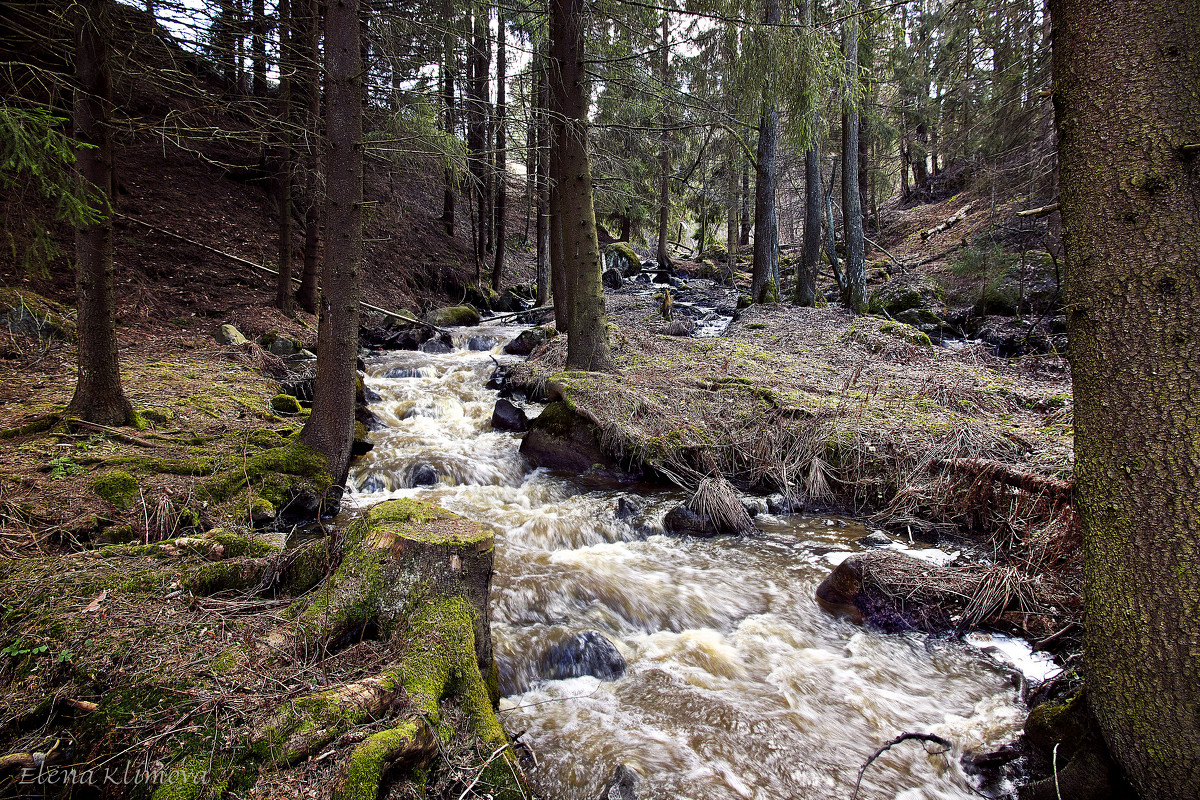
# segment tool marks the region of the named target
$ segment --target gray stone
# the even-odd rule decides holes
[[[219,330],[217,337],[218,341],[223,344],[240,346],[245,344],[249,341],[234,325],[226,323],[222,325]]]

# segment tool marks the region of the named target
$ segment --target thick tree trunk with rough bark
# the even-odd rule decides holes
[[[1060,199],[1067,263],[1067,305],[1075,404],[1076,498],[1084,535],[1086,625],[1084,643],[1085,694],[1113,755],[1142,798],[1200,798],[1200,371],[1200,94],[1200,4],[1192,0],[1147,3],[1130,0],[1055,0],[1051,5],[1054,24],[1054,95],[1060,147]]]
[[[303,443],[326,457],[335,483],[343,484],[348,470],[353,435],[359,319],[359,273],[362,254],[362,73],[360,39],[359,0],[330,0],[326,8],[325,67],[327,78],[326,107],[326,243],[318,326],[317,377],[311,414],[300,436]]]
[[[78,338],[78,380],[66,414],[88,421],[111,426],[126,424],[134,415],[121,383],[115,323],[113,244],[113,151],[109,115],[112,99],[112,84],[109,61],[109,37],[111,33],[111,0],[82,0],[74,5],[76,84],[74,96],[75,136],[81,144],[76,153],[80,190],[99,213],[99,219],[76,229],[76,278]]]
[[[598,244],[587,139],[587,116],[589,97],[585,89],[584,41],[585,9],[583,0],[550,0],[551,57],[550,62],[550,106],[553,125],[552,149],[557,150],[552,163],[555,168],[554,213],[562,279],[566,296],[565,306],[568,337],[567,368],[594,371],[612,370],[602,279],[603,264]]]
[[[845,20],[844,51],[846,63],[846,76],[843,93],[842,138],[842,202],[844,234],[846,247],[845,278],[842,294],[843,304],[860,314],[866,311],[864,236],[859,176],[859,100],[860,82],[858,66],[858,17],[852,15]]]
[[[741,183],[741,211],[738,247],[746,247],[750,244],[751,218],[750,181],[750,170],[748,161],[744,161],[742,166]]]
[[[756,303],[777,302],[779,298],[778,267],[778,226],[776,202],[777,153],[778,147],[778,114],[772,94],[773,88],[769,85],[763,91],[763,106],[760,121],[756,157],[757,162],[754,216],[754,244],[751,295]],[[765,22],[769,25],[778,25],[782,16],[780,0],[767,0]]]

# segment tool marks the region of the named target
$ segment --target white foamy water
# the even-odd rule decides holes
[[[367,384],[383,398],[372,406],[389,427],[371,435],[377,446],[352,469],[353,500],[365,505],[400,496],[417,496],[494,527],[498,534],[491,614],[503,694],[501,718],[538,756],[533,782],[549,799],[594,800],[620,763],[642,775],[641,798],[849,798],[859,767],[879,745],[904,731],[933,732],[955,743],[949,755],[928,755],[919,744],[904,743],[879,759],[866,771],[860,798],[965,798],[974,797],[957,759],[964,752],[996,748],[1016,736],[1025,717],[1011,673],[1039,674],[1026,645],[999,637],[964,642],[879,634],[834,618],[819,609],[812,595],[837,555],[853,553],[868,530],[851,521],[809,516],[759,517],[760,537],[696,540],[664,536],[657,522],[683,495],[647,485],[619,485],[529,469],[518,452],[519,437],[490,429],[496,394],[483,387],[495,363],[516,360],[494,352],[457,351],[442,356],[400,351],[369,359]],[[629,663],[625,677],[606,683],[590,677],[546,682],[539,674],[539,659],[550,644],[585,630],[601,631]],[[635,495],[645,511],[639,518],[622,522],[613,516],[617,497]],[[506,342],[519,328],[485,327],[458,332],[456,342],[483,332]],[[427,466],[437,475],[434,486],[413,487],[411,478]],[[933,561],[950,554],[922,553]]]

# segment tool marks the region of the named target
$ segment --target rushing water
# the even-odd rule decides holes
[[[700,540],[663,536],[657,521],[683,495],[657,487],[606,483],[529,468],[518,452],[519,439],[489,425],[497,394],[484,386],[496,362],[515,361],[494,352],[460,350],[442,355],[398,351],[369,359],[367,384],[382,397],[371,407],[389,426],[372,434],[375,450],[354,465],[355,500],[364,505],[399,496],[420,496],[498,530],[491,622],[502,679],[504,724],[537,755],[532,779],[547,798],[596,800],[619,764],[641,774],[640,798],[850,798],[859,767],[883,743],[904,731],[933,732],[955,743],[952,753],[930,755],[917,743],[902,743],[875,762],[864,776],[860,798],[966,798],[974,796],[958,760],[963,751],[983,752],[1012,740],[1024,719],[1012,670],[968,644],[922,637],[878,634],[827,615],[813,600],[816,585],[867,530],[854,522],[821,516],[758,517],[762,536]],[[552,644],[583,630],[602,631],[629,662],[625,677],[606,683],[590,677],[547,682],[538,677],[539,656]],[[645,511],[627,522],[613,516],[617,498],[635,496]],[[507,341],[519,328],[485,327],[460,331],[456,345],[479,333]],[[430,478],[426,465],[438,472],[437,485],[412,489],[414,477]]]

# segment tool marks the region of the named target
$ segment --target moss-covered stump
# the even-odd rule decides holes
[[[493,534],[476,524],[438,508],[407,500],[397,500],[379,505],[348,530],[337,570],[291,623],[275,631],[268,640],[272,647],[293,651],[317,646],[331,653],[365,637],[384,641],[394,664],[372,678],[336,687],[283,705],[254,746],[269,753],[273,763],[293,764],[357,726],[389,718],[397,708],[402,709],[395,722],[362,742],[352,754],[335,787],[334,797],[376,798],[385,774],[425,764],[436,754],[436,738],[447,734],[442,729],[442,703],[451,702],[463,711],[472,734],[496,756],[481,777],[494,797],[521,796],[525,783],[510,742],[495,716],[497,677],[488,622],[488,599],[494,552]]]
[[[600,434],[595,424],[578,414],[565,401],[558,401],[547,406],[539,416],[531,420],[529,430],[522,442],[520,452],[540,467],[577,472],[585,472],[596,466],[606,469],[614,468],[616,464],[602,446]]]

